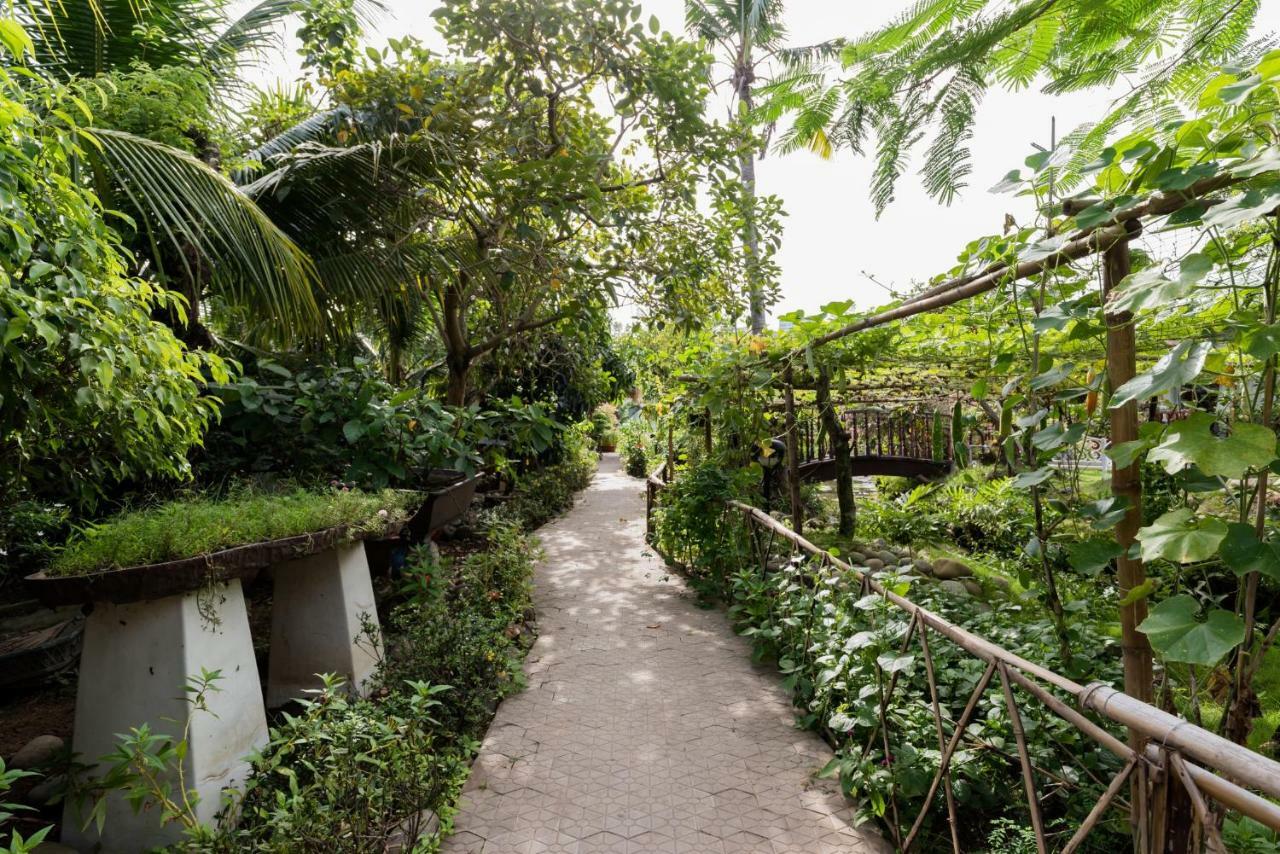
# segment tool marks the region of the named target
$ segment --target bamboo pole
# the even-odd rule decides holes
[[[1062,850],[1061,854],[1073,854],[1079,847],[1087,836],[1097,824],[1121,789],[1128,780],[1137,765],[1138,760],[1136,756],[1129,760],[1114,778],[1103,795],[1091,810],[1067,844]]]
[[[787,383],[784,387],[785,417],[785,439],[787,459],[788,483],[793,529],[798,534],[802,533],[803,525],[803,509],[801,505],[800,474],[800,464],[796,431],[795,403],[793,389],[789,382],[793,374],[789,366],[786,371]]]
[[[1142,559],[1131,556],[1130,551],[1142,522],[1141,503],[1141,481],[1139,465],[1136,461],[1124,467],[1112,463],[1111,494],[1127,502],[1126,513],[1115,529],[1116,542],[1124,550],[1117,560],[1117,580],[1121,598],[1143,584],[1146,577]],[[1125,692],[1149,705],[1154,699],[1152,651],[1147,637],[1136,628],[1147,616],[1146,598],[1141,597],[1120,607],[1121,645]],[[1135,327],[1131,313],[1110,311],[1104,308],[1106,324],[1106,366],[1109,389],[1113,393],[1136,375]],[[1129,240],[1121,240],[1107,248],[1103,256],[1103,299],[1105,307],[1118,286],[1131,271]],[[1114,445],[1138,439],[1137,401],[1130,401],[1120,408],[1109,408],[1110,442]],[[1146,789],[1145,769],[1140,768],[1131,778],[1131,800],[1136,805]],[[1161,828],[1164,824],[1165,798],[1156,798],[1151,808],[1158,813],[1151,822]],[[1146,740],[1140,731],[1130,728],[1128,738],[1134,751],[1142,752]],[[1148,820],[1134,809],[1130,819],[1136,838],[1144,838],[1147,827],[1138,828],[1135,822]],[[1141,227],[1131,222],[1136,231]]]
[[[1024,788],[1036,841],[1038,854],[1047,854],[1047,845],[1033,770],[1021,717],[1009,680],[1007,666],[1002,663],[997,665],[1010,722],[1014,734],[1023,775]]]
[[[1280,807],[1241,787],[1247,786],[1280,799],[1280,763],[1234,743],[1106,685],[1095,683],[1084,686],[1015,654],[890,591],[872,577],[838,558],[827,556],[832,565],[850,574],[900,609],[919,616],[920,622],[985,662],[1003,662],[1012,669],[1034,677],[1077,698],[1081,707],[1098,713],[1121,726],[1134,729],[1153,742],[1163,744],[1230,777],[1231,781],[1193,765],[1187,767],[1198,786],[1228,808],[1237,810],[1280,831]],[[729,504],[757,523],[813,555],[827,553],[757,508],[735,501]],[[1149,744],[1146,759],[1159,765],[1158,750]]]

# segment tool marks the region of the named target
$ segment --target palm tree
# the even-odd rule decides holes
[[[86,154],[107,207],[129,207],[138,221],[134,250],[141,262],[137,270],[186,296],[187,318],[167,318],[190,343],[207,344],[207,334],[198,320],[204,293],[215,293],[261,320],[261,329],[277,340],[317,336],[331,328],[331,319],[322,308],[330,299],[322,273],[290,232],[271,218],[247,192],[218,171],[216,151],[199,158],[156,141],[117,129],[96,127],[85,129]],[[46,74],[84,82],[135,69],[142,63],[151,68],[184,67],[201,70],[216,99],[242,87],[238,74],[246,61],[277,42],[276,24],[300,8],[299,0],[262,0],[235,19],[226,14],[231,0],[63,0],[19,5],[28,31],[33,35],[37,64]]]
[[[686,4],[686,26],[689,32],[718,49],[720,60],[729,67],[728,82],[740,121],[745,125],[752,121],[755,105],[755,87],[761,80],[761,69],[782,50],[786,34],[782,22],[783,4],[778,0],[689,0]],[[764,288],[760,271],[755,261],[760,257],[759,234],[751,213],[755,209],[756,191],[755,163],[758,149],[750,144],[743,146],[739,154],[739,172],[744,198],[743,210],[748,211],[742,233],[743,248],[747,258],[750,324],[754,333],[763,332],[766,322]]]

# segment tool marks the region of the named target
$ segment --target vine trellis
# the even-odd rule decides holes
[[[1280,825],[1280,763],[1154,706],[1152,651],[1147,638],[1138,628],[1147,615],[1146,597],[1126,595],[1146,584],[1145,566],[1133,548],[1141,521],[1141,484],[1137,459],[1127,465],[1111,464],[1112,496],[1126,501],[1124,515],[1115,529],[1124,675],[1124,692],[1102,683],[1081,684],[1015,654],[898,595],[872,577],[805,540],[799,486],[816,459],[839,454],[825,442],[836,435],[797,415],[793,363],[812,363],[812,351],[842,338],[949,306],[1088,257],[1100,259],[1106,333],[1106,378],[1110,389],[1119,389],[1136,376],[1138,353],[1133,315],[1108,300],[1131,271],[1130,243],[1142,234],[1144,221],[1167,216],[1193,204],[1206,208],[1220,202],[1213,195],[1241,181],[1226,171],[1174,192],[1159,192],[1057,242],[1055,248],[1032,260],[998,262],[932,287],[898,305],[819,336],[773,360],[781,369],[788,483],[793,513],[790,528],[759,509],[734,501],[728,510],[742,519],[757,546],[780,539],[811,557],[817,573],[851,573],[865,594],[874,593],[911,617],[903,649],[916,642],[925,662],[941,761],[920,811],[905,836],[892,824],[897,843],[904,851],[917,844],[922,823],[940,787],[946,799],[953,850],[960,851],[956,809],[951,790],[950,763],[978,703],[990,685],[998,681],[1017,742],[1026,800],[1039,852],[1049,851],[1036,791],[1036,772],[1029,755],[1015,692],[1021,691],[1122,760],[1121,768],[1063,850],[1076,851],[1127,785],[1129,789],[1130,823],[1137,851],[1163,851],[1174,828],[1174,810],[1189,811],[1191,828],[1208,851],[1225,852],[1213,804],[1244,814],[1277,831]],[[986,670],[947,737],[929,645],[931,635],[945,639],[986,664]],[[1135,400],[1109,410],[1110,441],[1116,445],[1138,439],[1139,411]],[[889,429],[896,450],[923,458],[938,458],[935,447],[904,427]],[[668,435],[668,460],[647,482],[650,523],[661,494],[676,474]],[[883,422],[873,430],[856,415],[845,439],[854,452],[886,437]],[[1094,200],[1068,200],[1062,207],[1068,217],[1098,203]],[[1118,738],[1088,715],[1126,729],[1127,741]],[[885,674],[877,662],[877,674],[889,682],[888,697],[897,688],[897,673]],[[880,705],[880,731],[886,729],[885,700]],[[1053,694],[1055,690],[1074,699],[1076,709]],[[765,544],[760,566],[767,571],[769,547]]]

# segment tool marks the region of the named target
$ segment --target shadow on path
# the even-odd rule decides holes
[[[591,486],[571,512],[539,531],[547,557],[536,570],[535,591],[539,636],[526,661],[527,690],[504,701],[494,719],[465,791],[453,836],[442,845],[445,854],[595,854],[601,852],[724,854],[735,852],[810,854],[891,850],[870,827],[855,828],[846,822],[852,815],[834,782],[811,779],[832,754],[818,736],[793,729],[793,709],[773,670],[751,665],[749,644],[735,635],[720,613],[697,608],[692,595],[644,543],[643,483],[622,473],[616,455],[606,455]]]

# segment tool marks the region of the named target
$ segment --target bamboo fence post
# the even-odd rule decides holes
[[[1124,517],[1116,527],[1116,541],[1124,551],[1117,559],[1119,591],[1122,597],[1145,582],[1145,568],[1140,558],[1130,557],[1129,550],[1136,541],[1136,533],[1141,524],[1141,482],[1138,462],[1122,468],[1112,462],[1112,495],[1129,502]],[[1120,608],[1125,693],[1146,703],[1151,703],[1154,695],[1152,653],[1148,638],[1136,628],[1148,616],[1145,597]],[[1112,394],[1136,374],[1136,351],[1135,332],[1132,313],[1105,310],[1107,330],[1106,364],[1109,389]],[[1105,306],[1114,290],[1131,271],[1130,242],[1125,238],[1116,241],[1106,248],[1103,257],[1103,298]],[[1138,439],[1138,415],[1136,401],[1130,401],[1121,407],[1109,409],[1110,443],[1114,445]],[[1131,778],[1131,801],[1135,806],[1142,801],[1146,786],[1145,768],[1141,766]],[[1146,739],[1131,727],[1129,731],[1129,745],[1141,755]],[[1129,233],[1138,233],[1140,226],[1135,220],[1125,224]],[[1130,824],[1143,820],[1135,809]],[[1135,827],[1135,839],[1146,836]],[[1162,806],[1153,804],[1153,810],[1162,810]]]
[[[668,425],[667,448],[667,462],[664,474],[665,482],[670,483],[674,478],[674,467],[675,463],[674,444],[674,411],[669,417]]]
[[[789,494],[794,531],[798,534],[802,533],[803,521],[803,513],[800,496],[800,466],[798,445],[796,433],[796,419],[792,369],[788,366],[785,373],[784,399],[786,424],[785,437],[787,460]]]

